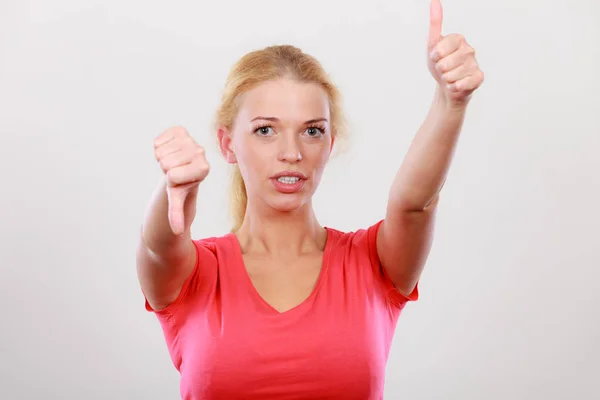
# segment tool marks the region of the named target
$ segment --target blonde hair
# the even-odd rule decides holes
[[[330,110],[330,131],[338,146],[339,140],[347,135],[341,104],[341,97],[337,88],[332,82],[320,63],[314,57],[291,45],[276,45],[247,53],[234,64],[227,78],[220,105],[215,113],[215,129],[222,127],[231,130],[238,110],[237,98],[242,94],[263,82],[280,78],[290,78],[303,82],[308,82],[320,84],[328,95]],[[230,203],[233,220],[233,231],[239,229],[245,216],[247,203],[247,191],[239,168],[236,164],[233,171],[230,189]]]

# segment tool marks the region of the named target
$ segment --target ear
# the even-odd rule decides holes
[[[227,162],[233,164],[238,163],[233,149],[233,145],[231,133],[228,129],[221,127],[218,131],[217,136],[218,134],[218,139],[221,152]]]

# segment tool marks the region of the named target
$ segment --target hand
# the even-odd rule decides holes
[[[173,127],[160,134],[154,141],[155,156],[167,178],[168,214],[169,223],[174,234],[178,235],[183,233],[186,227],[185,213],[186,199],[196,194],[200,182],[204,180],[209,171],[209,165],[206,159],[204,148],[197,144],[184,127]]]
[[[467,104],[473,92],[483,83],[484,75],[477,63],[474,49],[468,44],[463,36],[459,34],[452,34],[442,37],[442,29],[443,11],[440,0],[431,0],[430,11],[430,23],[428,45],[428,68],[437,82],[445,99],[449,101],[451,106],[462,106]]]

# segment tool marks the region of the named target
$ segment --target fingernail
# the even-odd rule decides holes
[[[433,50],[430,54],[430,58],[434,61],[436,61],[439,56],[438,52],[435,50]]]

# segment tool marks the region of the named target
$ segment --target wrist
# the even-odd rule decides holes
[[[463,99],[459,101],[452,99],[446,90],[439,84],[437,84],[435,93],[434,98],[434,105],[442,114],[450,116],[462,116],[466,111],[468,104],[468,100]]]

